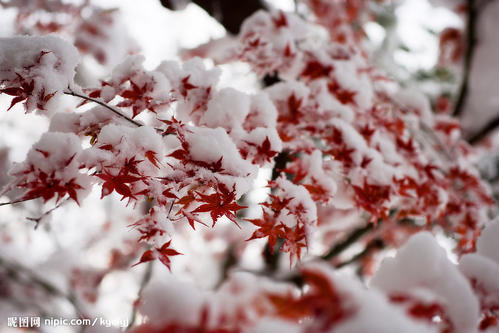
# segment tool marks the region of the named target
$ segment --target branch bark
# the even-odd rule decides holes
[[[372,230],[373,230],[374,226],[372,223],[369,223],[364,226],[356,228],[343,240],[337,243],[326,253],[320,258],[324,260],[328,260],[332,259],[337,256],[354,243],[366,234]]]
[[[138,127],[140,127],[144,125],[134,120],[123,114],[119,111],[115,109],[107,104],[103,102],[93,98],[77,93],[76,93],[70,89],[63,91],[64,94],[72,96],[81,98],[88,101],[91,101],[100,105],[111,111],[118,116],[127,121]]]
[[[464,70],[463,77],[457,100],[452,114],[456,117],[460,116],[462,114],[468,93],[468,84],[473,58],[474,53],[476,45],[476,27],[478,12],[475,4],[475,0],[467,0],[467,29],[466,33],[467,39],[467,45],[465,57],[464,62]]]

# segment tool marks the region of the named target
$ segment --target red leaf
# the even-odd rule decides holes
[[[220,216],[225,216],[235,223],[239,227],[236,217],[236,212],[241,209],[248,208],[238,205],[235,201],[235,189],[229,191],[225,185],[221,183],[219,183],[216,190],[216,193],[210,195],[206,195],[201,193],[196,192],[200,198],[201,201],[206,202],[195,209],[192,213],[209,212],[213,222],[213,227]]]
[[[260,228],[254,231],[252,235],[247,241],[260,238],[268,237],[268,243],[272,254],[273,253],[278,237],[284,238],[284,228],[282,223],[277,221],[274,216],[266,212],[266,210],[263,210],[263,218],[259,219],[245,219],[249,222]]]
[[[156,260],[156,255],[154,251],[152,250],[148,250],[144,252],[140,259],[136,264],[132,265],[132,267],[133,267],[142,263],[154,260],[155,258]]]
[[[159,164],[159,161],[156,156],[156,153],[150,150],[145,153],[145,157],[157,168],[159,169],[158,162]]]

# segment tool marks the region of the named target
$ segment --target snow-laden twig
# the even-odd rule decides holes
[[[123,114],[119,111],[107,104],[97,99],[92,98],[75,92],[69,88],[63,92],[64,94],[72,96],[81,98],[85,100],[93,102],[98,104],[113,112],[113,113],[138,127],[140,127],[144,125],[134,120]]]

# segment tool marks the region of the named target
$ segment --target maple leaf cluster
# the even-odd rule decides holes
[[[15,9],[15,30],[17,35],[37,35],[42,36],[50,34],[57,34],[65,39],[70,40],[82,55],[87,55],[93,58],[102,65],[110,65],[114,66],[121,61],[120,57],[137,51],[137,47],[128,35],[122,33],[124,26],[120,20],[118,11],[97,6],[87,1],[76,3],[70,3],[60,0],[44,0],[35,2],[23,1],[12,1],[0,3],[0,7],[9,10]]]
[[[458,138],[459,128],[450,117],[443,115],[433,116],[427,103],[409,97],[409,92],[401,91],[394,93],[387,90],[389,79],[369,64],[354,36],[344,39],[334,34],[336,43],[315,45],[302,36],[314,35],[314,27],[300,22],[290,14],[275,11],[267,14],[259,13],[248,20],[243,27],[239,40],[245,46],[239,50],[239,57],[250,64],[258,73],[271,75],[277,73],[281,81],[265,89],[278,109],[277,129],[283,142],[283,149],[290,158],[280,173],[292,178],[294,183],[307,189],[317,205],[332,206],[337,211],[360,208],[369,214],[368,219],[371,223],[383,222],[388,225],[379,229],[382,238],[389,243],[401,238],[403,234],[410,235],[420,227],[438,225],[458,235],[460,252],[473,251],[473,244],[486,220],[486,210],[493,202],[489,191],[476,172],[459,170],[473,170],[472,166],[464,162],[469,152],[469,146]],[[345,6],[335,2],[310,1],[320,23],[336,34],[353,20],[361,19],[354,13],[365,4],[361,1]],[[413,224],[414,228],[397,227],[401,221],[424,219],[427,224]],[[262,54],[265,49],[267,59],[277,59],[269,64],[265,63]],[[336,13],[329,9],[342,6],[342,10]],[[335,22],[331,26],[324,22]]]
[[[208,297],[202,293],[194,295],[184,316],[166,316],[133,329],[137,332],[214,332],[269,331],[275,322],[294,331],[316,332],[333,331],[344,332],[361,331],[386,332],[385,322],[371,318],[394,318],[395,331],[420,332],[459,332],[459,327],[487,329],[496,326],[497,296],[497,284],[477,272],[497,272],[497,257],[490,249],[491,240],[480,232],[488,221],[488,209],[494,203],[489,190],[472,164],[472,148],[459,138],[459,124],[447,114],[434,115],[427,100],[411,91],[393,88],[395,84],[371,64],[359,41],[363,35],[350,27],[362,21],[368,1],[307,0],[318,26],[295,15],[275,10],[257,12],[244,23],[240,34],[228,46],[230,56],[217,59],[221,63],[237,60],[247,63],[259,76],[273,76],[277,82],[252,95],[229,87],[218,88],[221,70],[195,58],[183,63],[165,61],[150,71],[144,67],[144,56],[130,55],[108,75],[90,86],[80,86],[72,80],[78,63],[77,48],[55,37],[18,37],[0,40],[6,47],[0,47],[0,93],[13,97],[7,111],[22,101],[27,112],[35,111],[50,118],[50,129],[33,146],[25,160],[10,170],[11,181],[1,195],[21,189],[22,193],[14,202],[33,200],[80,203],[93,187],[100,186],[100,198],[117,197],[140,213],[125,224],[134,231],[129,252],[113,249],[109,267],[99,270],[72,270],[71,284],[89,303],[97,302],[97,289],[108,272],[158,260],[171,271],[182,250],[175,241],[183,235],[198,232],[207,243],[217,228],[227,222],[237,233],[249,231],[247,240],[266,239],[271,256],[279,259],[279,251],[289,254],[291,270],[316,245],[322,250],[332,247],[332,254],[322,255],[323,264],[304,264],[284,277],[270,270],[271,282],[251,274],[234,274]],[[55,11],[70,13],[77,23],[34,24],[40,32],[81,30],[73,42],[82,54],[91,54],[101,63],[112,62],[98,41],[112,39],[104,25],[115,27],[113,11],[93,10],[86,19],[81,14],[84,8],[54,1]],[[333,250],[348,246],[337,241],[353,229],[349,242],[357,241],[365,250],[350,260],[358,262],[361,273],[373,274],[374,290],[367,290],[337,276],[330,266],[343,267]],[[268,192],[259,204],[261,215],[240,217],[243,209],[256,205],[242,197],[252,190],[260,172],[272,168],[273,175],[268,177]],[[440,230],[456,238],[460,264],[452,264],[428,232],[408,238],[420,230]],[[374,272],[376,254],[384,247],[398,247],[405,244],[396,257]],[[82,99],[74,112],[58,112],[53,107],[63,94]],[[166,314],[181,310],[186,300],[175,296],[175,303],[164,305]],[[239,258],[245,250],[229,244],[230,255]],[[139,302],[133,306],[152,317],[154,312]],[[458,295],[450,291],[441,275],[458,288]],[[232,264],[229,255],[223,269],[228,271]],[[464,300],[466,312],[458,304],[458,296]],[[430,263],[428,272],[423,269],[425,261]],[[415,263],[417,269],[410,269],[407,263]],[[458,40],[452,33],[446,39]],[[24,51],[17,58],[14,50]],[[20,27],[30,23],[19,20]]]

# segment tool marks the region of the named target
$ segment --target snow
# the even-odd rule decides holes
[[[436,333],[437,330],[423,323],[417,322],[412,319],[405,314],[402,309],[391,304],[384,294],[374,288],[367,289],[358,282],[345,276],[341,276],[328,265],[315,263],[313,264],[307,264],[305,269],[314,271],[326,275],[335,288],[344,295],[344,300],[349,306],[353,308],[353,315],[339,322],[331,332],[340,333],[362,333],[366,332],[373,333],[418,333],[422,332],[429,333]]]
[[[474,331],[478,321],[479,304],[471,288],[470,284],[453,263],[448,259],[444,249],[440,247],[432,235],[427,232],[420,232],[409,239],[405,245],[400,248],[395,258],[385,258],[371,282],[371,286],[390,294],[416,294],[423,291],[435,296],[437,301],[442,303],[457,332],[465,333]]]
[[[487,307],[492,308],[499,304],[499,261],[497,240],[499,235],[499,219],[495,218],[483,231],[477,242],[477,252],[464,255],[459,262],[459,267],[464,275],[474,282],[475,287],[482,303]]]
[[[58,37],[52,36],[26,36],[22,37],[0,38],[0,84],[4,85],[6,88],[19,86],[18,80],[21,78],[27,82],[33,82],[34,86],[32,96],[46,96],[53,93],[61,94],[64,89],[73,85],[73,78],[75,74],[75,68],[79,61],[79,56],[78,52],[74,46]],[[46,104],[43,102],[37,101],[36,98],[29,98],[26,103],[26,111],[32,111],[37,107],[37,103]],[[45,108],[50,114],[56,108],[57,104],[50,99]]]
[[[244,93],[238,91],[232,88],[225,88],[215,93],[208,103],[207,109],[201,120],[202,124],[212,128],[222,127],[230,131],[232,129],[238,130],[244,121],[250,110],[250,97]]]
[[[232,174],[244,177],[246,177],[256,172],[256,168],[249,162],[242,159],[235,145],[225,130],[222,127],[212,128],[199,127],[192,130],[192,133],[188,134],[187,139],[191,146],[190,152],[192,157],[194,160],[210,162],[217,162],[222,157],[222,165],[224,169]]]

